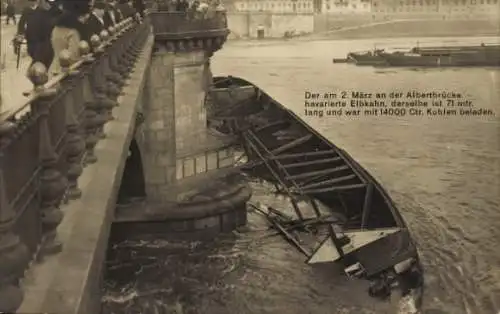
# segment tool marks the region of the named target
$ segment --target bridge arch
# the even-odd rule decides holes
[[[125,204],[137,199],[143,199],[146,197],[145,182],[143,167],[143,160],[138,143],[135,137],[133,137],[130,144],[128,156],[125,163],[121,182],[118,194],[117,203],[120,204]]]

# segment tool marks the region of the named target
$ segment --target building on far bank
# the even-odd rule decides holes
[[[372,13],[419,13],[460,14],[473,14],[478,13],[482,14],[495,12],[499,12],[500,8],[498,4],[499,0],[372,0]]]
[[[439,0],[372,0],[372,12],[377,13],[421,13],[432,12],[437,13],[439,10]]]
[[[371,0],[322,0],[321,11],[322,13],[347,14],[367,13],[371,12]]]
[[[477,14],[499,15],[500,11],[500,4],[499,0],[440,0],[440,12],[446,14],[461,13],[465,13],[470,15]]]
[[[314,7],[315,2],[319,2],[314,0],[238,0],[233,2],[233,7],[236,12],[258,12],[281,13],[311,13],[315,12]]]

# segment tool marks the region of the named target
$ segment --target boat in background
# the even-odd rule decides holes
[[[407,66],[430,67],[472,67],[495,66],[500,66],[500,45],[496,46],[474,46],[455,48],[414,48],[409,52],[396,52],[392,53],[380,52],[377,54],[385,60],[388,66]]]
[[[425,47],[418,46],[411,48],[410,52],[414,53],[418,53],[424,55],[447,55],[452,53],[471,52],[500,52],[500,44],[485,44],[483,43],[479,45],[468,45],[466,46],[462,45],[458,46],[423,46]]]
[[[214,87],[209,91],[212,111],[209,115],[217,131],[232,136],[238,136],[247,161],[241,168],[245,173],[271,183],[291,202],[294,215],[286,214],[267,206],[255,206],[259,212],[264,213],[272,226],[288,241],[307,257],[308,264],[333,262],[342,267],[346,275],[369,280],[371,284],[369,291],[370,296],[386,299],[397,286],[404,296],[413,295],[418,307],[423,293],[423,271],[416,245],[402,216],[387,192],[371,175],[346,152],[333,144],[307,124],[291,111],[280,104],[258,87],[243,79],[231,77],[214,77]],[[296,237],[297,231],[310,231],[313,226],[315,231],[309,232],[307,236],[316,235],[315,245],[308,248]],[[309,216],[304,213],[306,207],[309,211]]]
[[[500,66],[500,44],[481,44],[479,45],[436,46],[421,47],[419,46],[409,49],[401,50],[401,47],[395,51],[390,52],[385,49],[376,49],[368,51],[348,53],[345,63],[352,63],[362,66],[367,66],[418,67],[473,67]],[[334,59],[335,64],[339,61]]]
[[[385,51],[382,49],[376,49],[372,50],[359,52],[354,52],[348,53],[347,58],[357,65],[362,66],[369,66],[386,65],[386,61],[384,58],[380,57],[379,53]]]

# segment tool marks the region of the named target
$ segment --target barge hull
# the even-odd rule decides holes
[[[243,79],[235,77],[214,77],[214,87],[210,93],[211,105],[215,112],[224,112],[223,116],[215,114],[210,116],[219,123],[217,131],[232,136],[239,136],[248,159],[248,166],[243,168],[247,173],[273,183],[288,195],[295,209],[298,222],[306,221],[297,206],[298,201],[311,203],[315,209],[320,205],[327,208],[339,220],[328,224],[329,234],[307,257],[307,262],[342,262],[347,273],[355,269],[356,276],[388,284],[389,278],[395,278],[407,290],[423,290],[423,273],[416,246],[406,225],[399,211],[386,191],[374,178],[345,151],[333,144],[308,125],[292,112],[277,102],[258,87]],[[284,226],[279,227],[287,239],[291,239]],[[316,210],[317,219],[322,219],[320,213]],[[411,280],[407,278],[419,278],[419,280]],[[301,252],[307,251],[300,247]]]

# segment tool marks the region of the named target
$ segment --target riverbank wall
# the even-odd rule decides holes
[[[435,37],[444,36],[448,37],[459,36],[500,36],[500,17],[496,14],[474,14],[410,13],[370,13],[348,14],[302,14],[259,12],[228,12],[228,23],[230,31],[229,39],[249,39],[258,37],[258,29],[262,29],[264,38],[281,38],[293,36],[316,35],[342,39],[351,39],[378,37]]]

